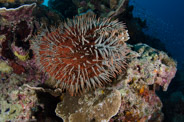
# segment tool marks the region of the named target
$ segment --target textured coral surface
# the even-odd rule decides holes
[[[66,122],[87,122],[94,121],[98,122],[105,121],[109,121],[112,116],[116,115],[119,109],[121,102],[121,95],[119,91],[117,90],[110,90],[106,89],[102,90],[99,89],[95,91],[92,91],[81,96],[75,97],[71,97],[69,94],[65,94],[61,103],[58,103],[56,110],[56,114],[60,117]]]

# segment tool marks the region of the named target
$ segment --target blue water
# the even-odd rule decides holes
[[[171,55],[178,63],[178,68],[184,68],[183,64],[184,64],[184,26],[183,21],[184,23],[184,0],[135,0],[130,0],[130,5],[134,5],[134,9],[133,14],[135,17],[139,17],[147,20],[148,29],[144,30],[145,32],[146,33],[154,37],[158,38],[164,43],[167,50]],[[48,0],[45,0],[43,4],[47,6],[48,6]]]
[[[44,0],[44,1],[43,5],[48,6],[48,1],[50,0]]]
[[[184,68],[182,64],[184,63],[184,23],[183,25],[184,19],[184,0],[174,0],[176,1],[170,0],[130,0],[130,4],[134,5],[134,9],[133,13],[135,17],[139,17],[147,20],[148,28],[145,32],[151,35],[160,39],[165,45],[167,50],[178,63],[178,67],[179,69]]]

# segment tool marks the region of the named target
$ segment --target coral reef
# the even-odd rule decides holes
[[[15,8],[25,4],[30,4],[35,3],[40,4],[45,0],[1,0],[0,3],[0,7],[13,8]]]
[[[9,66],[13,67],[13,72],[17,74],[28,73],[32,77],[35,72],[33,69],[36,69],[37,66],[34,64],[35,60],[33,58],[32,49],[31,51],[29,42],[32,37],[33,34],[40,33],[42,30],[44,24],[50,25],[55,24],[59,21],[60,21],[60,18],[53,12],[49,12],[44,9],[44,7],[37,7],[35,3],[31,4],[28,4],[20,6],[17,8],[13,8],[9,9],[3,8],[0,9],[0,17],[1,15],[0,21],[1,25],[0,26],[0,59],[5,60]],[[41,16],[42,13],[46,13],[45,16]],[[39,11],[38,12],[33,10],[35,9]],[[56,23],[53,22],[54,19]]]
[[[23,48],[27,51],[29,48],[28,44],[27,44],[29,39],[31,38],[33,30],[33,22],[32,24],[33,18],[32,14],[34,7],[35,9],[36,4],[32,3],[34,4],[24,5],[17,8],[13,9],[0,8],[0,16],[1,14],[0,23],[1,23],[0,27],[0,31],[1,41],[0,40],[1,50],[0,55],[6,58],[11,60],[15,59],[15,52],[12,52],[12,49],[13,50],[11,46],[14,42],[14,45],[18,48]]]
[[[32,108],[36,107],[37,101],[38,103],[36,93],[35,91],[28,88],[23,85],[25,83],[27,83],[27,79],[25,73],[24,75],[10,74],[0,72],[1,77],[0,81],[1,85],[0,90],[1,91],[0,96],[0,109],[1,113],[0,114],[0,121],[4,122],[5,121],[27,121],[31,119],[34,119],[34,116],[32,116]],[[35,82],[30,82],[29,81],[30,85],[35,85],[39,83],[40,82],[33,81]]]
[[[21,20],[25,20],[29,21],[32,20],[32,17],[31,17],[33,9],[35,8],[36,4],[34,3],[32,4],[24,5],[14,9],[14,8],[9,9],[5,8],[0,8],[1,20],[2,21],[0,21],[2,25],[17,24],[21,22]]]
[[[161,88],[166,91],[176,72],[176,62],[165,53],[152,48],[145,44],[134,44],[141,41],[148,43],[154,47],[154,43],[158,48],[158,40],[156,40],[144,35],[142,29],[146,25],[141,20],[132,16],[132,7],[127,7],[128,0],[66,0],[50,0],[49,5],[59,11],[56,11],[40,5],[43,0],[5,0],[1,0],[0,5],[8,8],[0,8],[0,92],[0,121],[54,121],[58,122],[63,120],[72,122],[81,121],[126,121],[136,121],[140,122],[149,121],[162,121],[164,116],[168,119],[172,114],[170,107],[175,111],[175,117],[172,118],[173,121],[181,121],[183,118],[183,96],[183,87],[181,86],[179,91],[170,95],[161,101],[155,92]],[[118,17],[122,21],[126,22],[131,36],[130,43],[133,45],[127,45],[125,42],[129,37],[124,25],[115,19],[113,19]],[[98,14],[96,16],[107,17],[111,15],[112,19],[104,18],[97,19],[92,13]],[[73,20],[67,19],[66,22],[62,22],[63,17],[73,17]],[[76,95],[77,91],[82,94],[75,96],[71,96],[71,94]],[[180,74],[182,82],[184,74]],[[164,115],[161,110],[163,105],[163,112],[168,114]],[[55,78],[53,73],[57,73]],[[78,60],[70,60],[75,58]],[[33,2],[39,3],[37,5]],[[81,16],[74,16],[77,14]],[[176,99],[172,101],[169,99]],[[90,11],[85,14],[86,11]]]
[[[61,117],[64,121],[65,122],[87,122],[94,121],[98,122],[105,121],[109,121],[112,116],[116,115],[120,107],[121,101],[121,95],[119,91],[117,90],[111,90],[107,88],[103,90],[98,89],[94,91],[92,91],[81,96],[73,97],[72,97],[68,94],[64,94],[62,98],[63,99],[62,102],[58,103],[57,105],[56,112],[57,116]]]
[[[34,62],[36,61],[30,57],[31,53],[29,46],[29,40],[33,33],[33,28],[34,28],[32,12],[36,5],[35,3],[32,4],[24,5],[17,8],[5,9],[7,8],[0,8],[0,24],[1,22],[0,29],[0,85],[0,92],[1,90],[0,97],[0,121],[4,122],[5,121],[35,121],[33,114],[33,110],[36,106],[38,101],[35,91],[27,88],[23,84],[28,84],[32,86],[36,86],[44,81],[44,77],[43,73],[42,73],[37,70],[37,66]]]
[[[71,18],[77,14],[80,15],[83,13],[87,12],[88,10],[92,10],[97,16],[106,17],[114,17],[124,12],[129,0],[95,0],[62,0],[64,1],[56,0],[50,0],[49,3],[49,7],[50,7],[58,11],[66,18],[68,17]]]
[[[35,91],[31,90],[27,88],[23,88],[18,90],[9,91],[10,93],[10,95],[8,97],[12,98],[8,101],[2,99],[2,95],[1,94],[0,111],[1,109],[0,120],[1,122],[8,121],[12,121],[10,120],[17,121],[25,121],[34,120],[34,116],[32,116],[32,108],[35,107],[37,101],[37,97]]]
[[[78,121],[73,118],[81,118],[81,121],[89,121],[94,119],[96,121],[100,121],[103,119],[103,115],[101,118],[96,117],[102,115],[100,114],[94,114],[97,116],[93,116],[93,111],[96,106],[100,104],[98,102],[108,104],[104,102],[109,98],[111,92],[107,92],[112,90],[114,90],[121,94],[121,106],[117,105],[116,107],[111,108],[114,105],[107,105],[110,107],[103,108],[108,115],[108,111],[114,111],[114,109],[119,110],[116,116],[113,117],[110,121],[153,121],[163,121],[163,113],[161,112],[162,104],[159,98],[155,92],[158,88],[158,86],[162,86],[163,90],[167,90],[169,84],[172,79],[175,75],[176,71],[176,63],[163,52],[161,52],[152,48],[147,45],[143,44],[136,44],[138,45],[131,46],[133,51],[130,52],[131,57],[127,69],[124,73],[120,75],[110,84],[104,88],[99,89],[84,94],[80,96],[71,97],[70,95],[64,94],[61,96],[62,100],[57,106],[56,111],[57,115],[67,121],[73,122]],[[115,100],[111,101],[116,103],[117,99],[113,98]],[[104,113],[99,110],[101,114]],[[90,120],[86,120],[87,117]]]
[[[25,62],[21,61],[17,62],[17,63],[13,61],[9,61],[6,59],[0,59],[0,92],[0,112],[1,110],[0,117],[0,121],[4,122],[5,121],[30,121],[34,120],[35,121],[33,114],[34,113],[33,108],[35,110],[38,104],[37,105],[38,99],[35,90],[33,90],[25,86],[25,84],[31,85],[32,86],[36,86],[44,82],[45,78],[46,79],[44,74],[43,74],[38,70],[36,65],[33,60],[29,60]]]
[[[122,95],[122,102],[120,110],[116,117],[115,117],[111,120],[115,121],[116,120],[121,121],[119,120],[126,121],[139,121],[144,120],[160,121],[163,119],[163,115],[161,111],[162,105],[162,104],[159,98],[156,94],[155,91],[159,88],[157,87],[162,86],[164,91],[166,91],[168,87],[168,86],[175,75],[176,71],[176,63],[163,52],[161,52],[152,48],[147,45],[143,44],[137,44],[132,47],[133,52],[131,52],[132,58],[128,65],[126,76],[123,78],[122,82],[120,82],[115,85],[120,91]]]
[[[11,5],[16,6],[16,4],[18,8],[10,8],[12,9],[2,8],[0,10],[0,53],[0,96],[0,122],[9,121],[19,121],[23,122],[28,121],[36,121],[35,114],[38,110],[42,105],[38,104],[38,98],[36,94],[35,90],[28,87],[29,85],[35,87],[45,82],[47,78],[45,74],[38,70],[38,66],[36,63],[29,45],[29,41],[33,34],[40,33],[42,28],[47,27],[43,24],[54,25],[61,19],[58,19],[58,15],[53,12],[48,12],[48,10],[41,6],[37,7],[35,3],[31,4],[21,5],[16,3],[14,5],[9,3],[9,8]],[[35,9],[39,11],[39,12],[33,10]],[[43,17],[43,13],[45,13]]]
[[[166,91],[168,87],[168,86],[175,75],[176,73],[176,63],[173,59],[169,58],[167,54],[163,52],[160,52],[154,49],[149,47],[148,45],[142,44],[136,44],[138,45],[134,45],[133,50],[135,50],[141,57],[138,57],[140,58],[129,63],[129,67],[131,67],[131,69],[127,69],[127,72],[129,77],[126,82],[131,82],[132,80],[136,82],[143,82],[138,80],[141,79],[142,79],[144,84],[149,85],[153,85],[154,83],[163,87],[163,90]],[[142,56],[144,58],[141,58]]]
[[[125,42],[129,39],[127,31],[124,25],[117,21],[112,21],[108,18],[97,18],[93,14],[87,13],[87,14],[79,16],[60,25],[60,27],[54,30],[50,33],[47,32],[45,35],[38,36],[33,42],[32,47],[34,51],[36,58],[37,62],[40,66],[40,69],[44,71],[51,77],[56,79],[55,87],[58,87],[62,89],[67,89],[72,95],[80,92],[80,93],[87,89],[95,88],[102,85],[107,82],[111,82],[111,78],[122,72],[125,63],[126,55],[129,51],[127,47]]]
[[[63,20],[63,16],[61,15],[62,14],[49,8],[45,6],[38,6],[34,9],[33,14],[35,21],[34,20],[35,24],[35,28],[36,26],[35,32],[36,30],[37,34],[41,34],[43,30],[44,33],[44,29],[47,29],[45,28],[49,29],[53,26],[59,26],[59,25],[62,21]]]

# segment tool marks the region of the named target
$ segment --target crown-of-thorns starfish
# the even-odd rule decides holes
[[[127,56],[128,51],[127,47],[125,43],[129,38],[129,36],[124,24],[116,20],[112,20],[109,18],[98,18],[97,20],[95,15],[85,14],[80,16],[75,17],[71,20],[69,19],[65,22],[61,24],[58,28],[52,30],[52,32],[47,32],[43,35],[36,38],[32,45],[34,50],[36,59],[40,66],[41,70],[45,71],[48,75],[56,79],[55,86],[70,91],[71,95],[76,94],[83,91],[87,89],[95,88],[101,86],[105,83],[111,82],[111,77],[114,77],[124,69],[126,54]]]

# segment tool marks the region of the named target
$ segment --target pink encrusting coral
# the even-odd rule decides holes
[[[81,93],[84,89],[88,89],[95,88],[99,86],[101,87],[105,83],[111,82],[110,77],[114,77],[123,70],[125,62],[126,55],[129,51],[125,43],[129,38],[127,31],[125,28],[124,24],[115,20],[112,21],[110,18],[100,18],[96,19],[96,16],[88,13],[83,15],[75,17],[73,20],[68,20],[62,24],[56,29],[52,29],[52,33],[46,32],[45,36],[38,36],[33,42],[32,46],[35,53],[36,60],[40,65],[41,70],[47,72],[50,76],[55,78],[57,81],[54,86],[64,89],[67,89],[72,95],[79,92]]]
[[[17,24],[21,22],[23,20],[27,20],[25,21],[29,22],[29,26],[31,26],[30,22],[33,18],[32,19],[32,14],[33,10],[36,6],[36,4],[34,3],[31,4],[23,5],[17,8],[14,8],[8,9],[4,7],[2,8],[0,8],[0,13],[1,17],[0,21],[2,24],[3,25],[9,25],[9,23],[13,24]]]
[[[0,43],[0,54],[1,56],[10,60],[13,60],[15,56],[14,55],[14,51],[13,47],[9,46],[12,45],[14,42],[15,46],[14,47],[25,49],[23,48],[26,47],[27,51],[28,49],[28,41],[31,37],[33,33],[34,24],[33,23],[33,18],[32,13],[37,4],[34,3],[32,4],[23,5],[17,8],[14,8],[8,9],[4,7],[2,8],[0,8]],[[27,46],[23,46],[24,45],[25,45]]]

